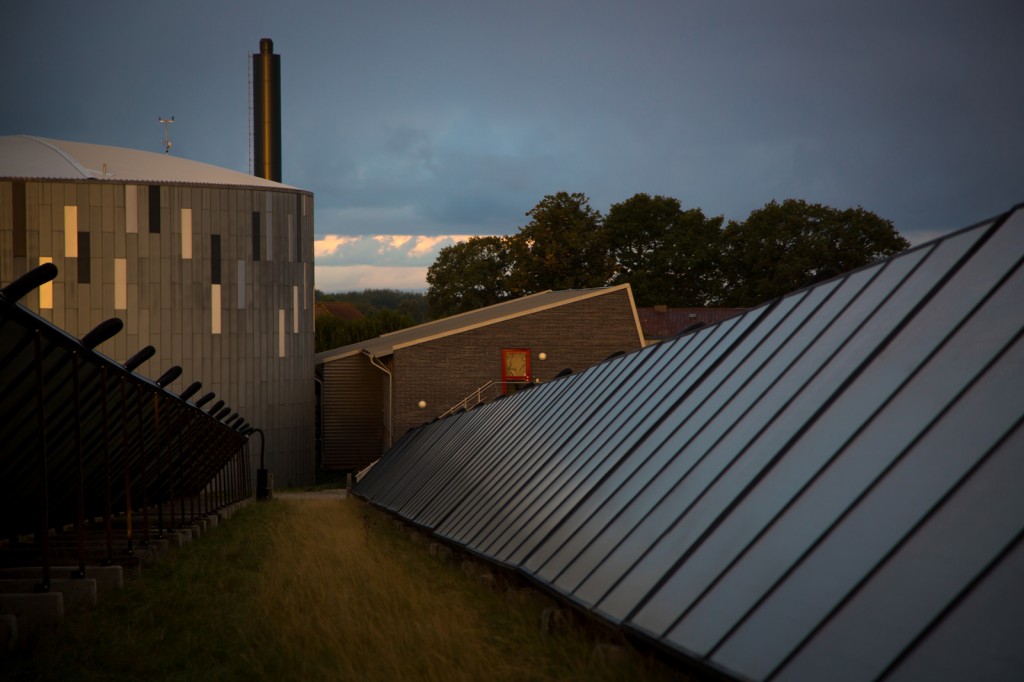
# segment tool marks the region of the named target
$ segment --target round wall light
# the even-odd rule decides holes
[[[426,408],[427,404],[425,400],[420,400],[418,403],[418,407],[421,409]]]

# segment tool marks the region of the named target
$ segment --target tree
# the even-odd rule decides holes
[[[897,233],[891,222],[859,207],[843,210],[788,198],[780,204],[774,201],[752,212],[744,223],[730,222],[723,232],[723,264],[724,294],[719,304],[730,306],[751,306],[898,253],[910,246],[909,242]]]
[[[513,264],[510,288],[517,293],[535,293],[539,291],[573,289],[605,286],[613,275],[613,264],[608,251],[600,213],[589,206],[589,199],[582,193],[569,194],[563,191],[553,195],[547,195],[532,209],[525,214],[532,220],[510,239]]]
[[[349,345],[387,333],[415,325],[414,320],[407,315],[388,308],[382,308],[361,319],[341,319],[329,314],[317,315],[314,322],[315,352],[320,352]]]
[[[431,314],[435,319],[486,306],[511,298],[514,294],[509,287],[512,257],[509,239],[501,236],[474,236],[467,241],[445,247],[440,251],[437,258],[427,271],[428,292],[427,297]]]
[[[702,306],[720,296],[719,255],[723,217],[706,218],[700,209],[683,210],[679,200],[671,197],[639,193],[623,202],[612,205],[604,221],[604,228],[611,256],[615,264],[614,284],[630,283],[637,305],[644,306],[663,304],[679,307]]]

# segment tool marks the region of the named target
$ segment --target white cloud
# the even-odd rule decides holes
[[[359,237],[336,235],[325,235],[323,238],[314,240],[314,257],[320,258],[332,255],[337,253],[338,249],[360,238]]]
[[[448,235],[337,235],[328,234],[314,241],[316,288],[326,292],[360,290],[368,288],[388,288],[406,290],[426,290],[426,270],[436,259],[438,252],[444,247],[466,241],[473,235],[464,234]]]
[[[414,244],[408,252],[410,256],[420,256],[430,253],[435,258],[440,248],[434,248],[444,242],[443,246],[447,246],[461,241],[465,241],[466,238],[460,235],[443,235],[441,236],[417,236]]]
[[[382,244],[382,249],[388,248],[393,249],[399,249],[414,237],[411,235],[376,235],[372,238]]]
[[[357,291],[369,288],[381,288],[405,290],[423,290],[427,288],[426,277],[427,267],[417,266],[407,266],[401,267],[391,266],[353,265],[318,265],[314,267],[315,277],[315,287],[323,292]]]
[[[436,259],[439,251],[444,247],[467,240],[472,235],[391,235],[387,234],[369,235],[339,235],[327,234],[315,241],[314,251],[317,265],[352,266],[358,265],[377,266],[430,266]]]

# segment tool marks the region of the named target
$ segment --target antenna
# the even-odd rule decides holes
[[[165,124],[165,138],[164,142],[165,150],[165,154],[169,154],[169,152],[172,146],[172,143],[169,137],[169,125],[175,121],[174,116],[172,116],[168,119],[158,117],[158,122]]]

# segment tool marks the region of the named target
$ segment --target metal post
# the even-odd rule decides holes
[[[107,400],[108,396],[108,388],[107,365],[102,365],[101,370],[102,392],[102,412],[106,490],[105,505],[105,529],[107,549],[107,558],[104,563],[108,565],[113,564],[112,509],[112,484],[111,479],[110,456],[109,419]]]
[[[142,472],[143,496],[144,537],[142,545],[147,546],[150,544],[150,530],[148,496],[148,476],[146,459],[145,454],[145,445],[143,425],[143,390],[141,386],[136,386],[136,395],[137,399],[136,403],[139,421],[138,428],[139,453]]]
[[[265,500],[269,498],[268,481],[268,473],[265,467],[265,462],[264,458],[265,452],[265,435],[261,429],[257,428],[252,428],[249,434],[259,434],[261,439],[260,460],[260,466],[257,472],[257,485],[256,496],[257,500]]]
[[[128,424],[128,413],[126,393],[125,389],[126,379],[121,377],[120,385],[122,424],[122,433],[124,457],[125,489],[125,511],[126,517],[128,554],[133,554],[132,517],[131,484],[131,477],[130,464],[131,460]]]
[[[181,526],[186,527],[185,510],[185,501],[187,482],[183,481],[181,484],[180,507],[180,512]],[[177,431],[177,436],[179,468],[184,467],[185,459],[183,443],[183,437],[182,433],[183,429],[179,428]],[[179,423],[184,421],[184,415],[179,419]]]
[[[51,586],[51,561],[49,541],[48,502],[48,476],[45,407],[45,394],[42,355],[41,330],[35,329],[34,342],[37,388],[37,407],[40,460],[40,540],[42,547],[43,561],[42,582],[35,586],[35,591],[49,593]]]
[[[81,417],[82,411],[79,374],[80,366],[80,357],[78,351],[72,351],[73,388],[75,411],[74,423],[78,481],[77,479],[77,512],[76,529],[79,566],[77,571],[71,575],[75,578],[84,578],[85,574],[84,482],[84,470],[81,425]]]
[[[153,391],[153,398],[154,428],[154,441],[156,450],[157,488],[159,494],[159,479],[161,471],[160,463],[161,439],[159,408],[159,395],[157,391]],[[158,524],[158,538],[163,538],[165,528],[163,521],[163,504],[158,493],[156,497]]]

